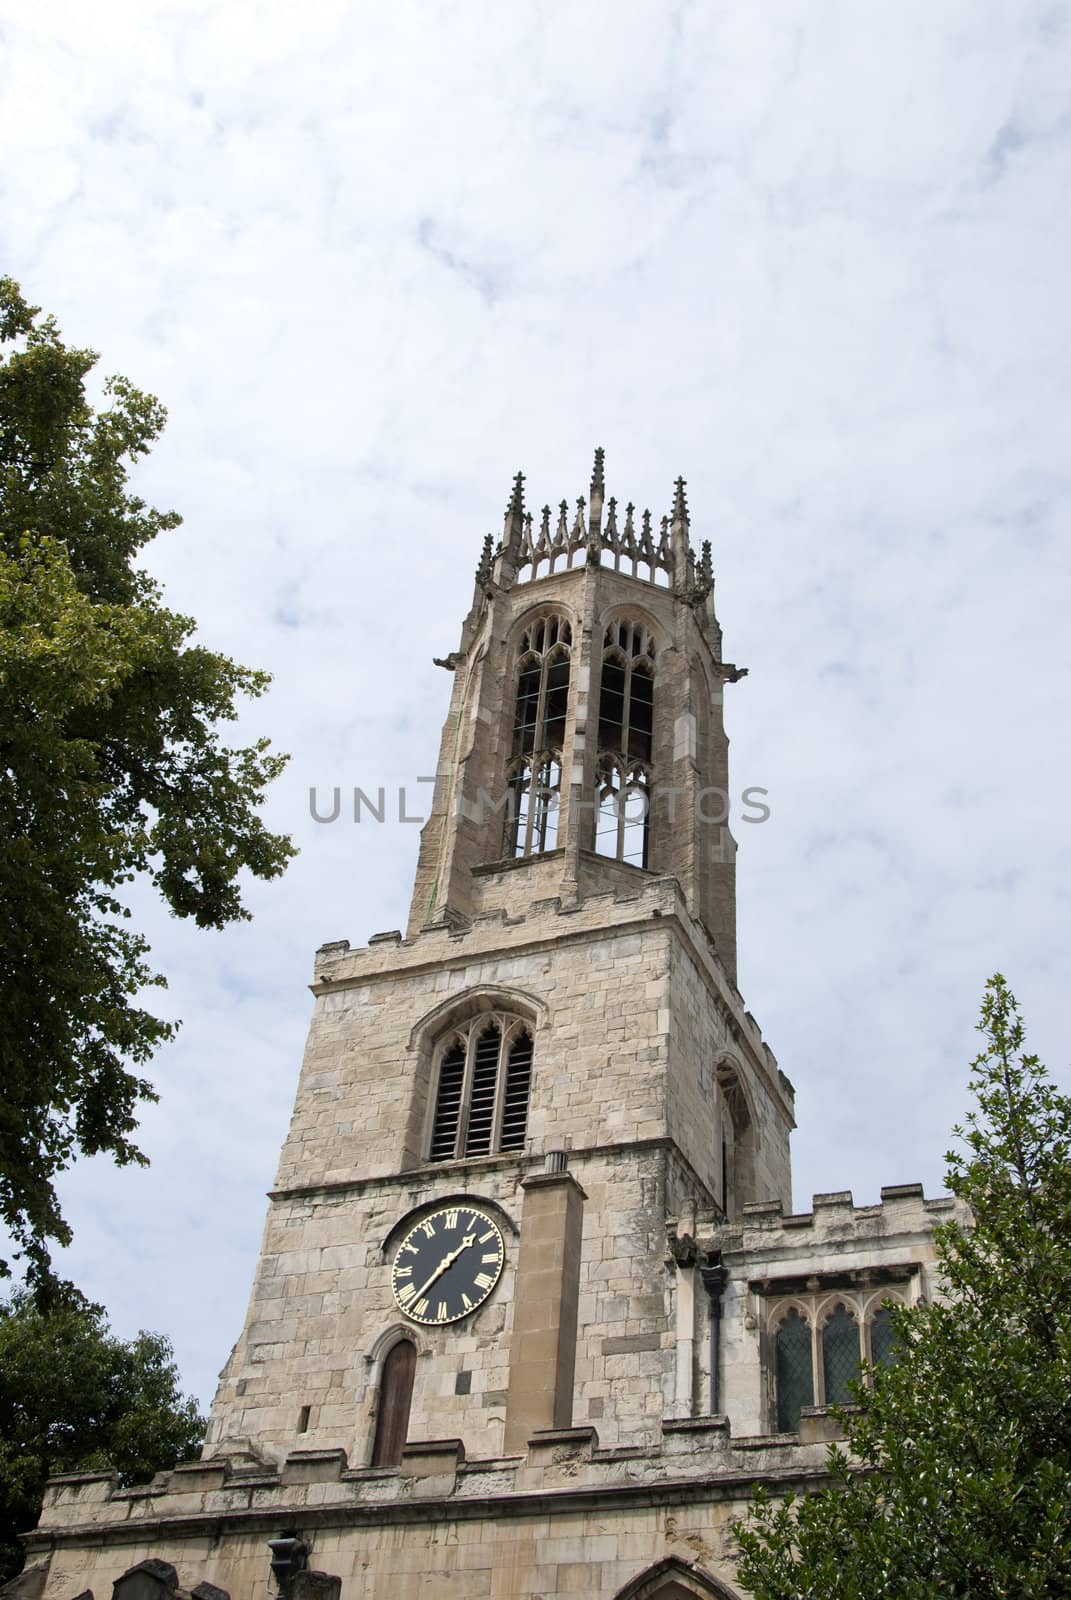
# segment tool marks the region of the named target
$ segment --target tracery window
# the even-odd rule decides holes
[[[852,1403],[851,1383],[861,1377],[864,1333],[872,1366],[888,1365],[898,1359],[890,1297],[883,1292],[867,1295],[803,1295],[794,1303],[774,1309],[771,1325],[776,1428],[783,1433],[799,1430],[801,1407]]]
[[[461,1028],[453,1030],[439,1043],[436,1095],[429,1159],[437,1161],[523,1149],[526,1138],[534,1043],[527,1023],[511,1015],[482,1013]]]
[[[877,1310],[871,1319],[869,1327],[870,1343],[870,1360],[874,1366],[893,1365],[898,1359],[898,1343],[896,1331],[893,1324],[893,1312],[890,1306],[884,1305]]]
[[[561,765],[568,705],[571,658],[571,628],[568,621],[557,614],[538,619],[522,634],[518,651],[516,702],[507,793],[507,852],[514,856],[525,856],[553,849],[557,844],[561,786]]]
[[[648,866],[653,743],[654,675],[654,641],[649,628],[641,620],[628,617],[614,620],[605,630],[598,711],[597,804],[595,848],[597,853],[643,867]]]
[[[858,1323],[851,1311],[842,1303],[837,1305],[825,1322],[822,1333],[823,1384],[825,1404],[848,1404],[851,1399],[850,1385],[860,1377],[860,1344]]]
[[[813,1372],[811,1330],[796,1307],[791,1306],[782,1320],[776,1334],[777,1427],[779,1432],[796,1432],[799,1428],[801,1407],[813,1405]]]

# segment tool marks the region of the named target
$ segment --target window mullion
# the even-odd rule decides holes
[[[491,1138],[491,1153],[497,1153],[500,1147],[507,1069],[509,1041],[511,1042],[516,1030],[507,1031],[508,1018],[499,1018],[500,1035],[498,1064],[496,1073],[495,1096]]]
[[[468,1135],[468,1125],[474,1070],[474,1061],[475,1041],[477,1030],[474,1022],[469,1024],[466,1040],[466,1061],[459,1115],[457,1139],[455,1147],[455,1157],[464,1156]]]
[[[548,667],[546,653],[541,659],[540,681],[536,714],[526,826],[525,855],[533,854],[533,844],[536,833],[536,818],[538,775],[545,737],[546,704]]]
[[[812,1334],[811,1345],[813,1377],[812,1381],[814,1402],[817,1407],[826,1405],[824,1375],[824,1349],[823,1330],[819,1325],[813,1310],[811,1314]]]
[[[632,663],[630,657],[625,663],[622,721],[622,736],[623,746],[622,753],[627,762],[631,757],[630,742],[630,727]]]

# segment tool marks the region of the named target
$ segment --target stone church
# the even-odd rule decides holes
[[[677,1599],[736,1596],[731,1526],[760,1482],[776,1493],[822,1479],[830,1413],[861,1366],[891,1357],[890,1306],[935,1292],[932,1229],[953,1204],[909,1183],[882,1189],[880,1203],[855,1207],[850,1191],[816,1194],[805,1212],[792,1211],[789,1148],[794,1091],[736,986],[735,861],[723,696],[744,674],[724,658],[708,544],[694,551],[683,479],[661,523],[605,497],[603,452],[598,450],[588,496],[532,517],[517,476],[499,543],[487,537],[458,647],[442,660],[452,686],[406,930],[324,945],[315,956],[311,1028],[242,1331],[221,1376],[202,1459],[130,1488],[103,1472],[54,1479],[28,1550],[27,1580],[47,1600],[178,1594],[253,1600],[324,1593],[348,1600]]]

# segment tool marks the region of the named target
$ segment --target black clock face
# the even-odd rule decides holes
[[[392,1289],[397,1303],[408,1318],[425,1325],[441,1325],[456,1321],[476,1310],[489,1295],[500,1277],[504,1262],[504,1246],[500,1229],[486,1213],[472,1206],[446,1207],[426,1216],[410,1230],[397,1249],[392,1267]]]

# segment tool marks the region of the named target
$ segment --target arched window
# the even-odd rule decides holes
[[[507,852],[515,857],[537,854],[557,847],[561,783],[561,764],[568,706],[571,657],[571,629],[567,619],[553,614],[535,621],[522,635],[518,648],[517,688],[507,793]]]
[[[898,1359],[898,1340],[893,1321],[893,1311],[886,1305],[879,1308],[873,1315],[870,1325],[870,1341],[871,1361],[874,1366],[893,1365]]]
[[[533,1051],[533,1039],[526,1023],[513,1016],[482,1013],[460,1030],[455,1030],[440,1044],[435,1108],[429,1154],[432,1162],[522,1149],[526,1138]]]
[[[400,1464],[407,1437],[416,1365],[416,1347],[410,1339],[402,1338],[390,1348],[382,1367],[371,1466],[396,1466]]]
[[[597,853],[643,867],[648,865],[654,694],[654,643],[649,628],[638,619],[622,618],[608,625],[604,637],[598,716],[597,811],[595,847]]]
[[[648,865],[650,785],[646,770],[640,764],[627,769],[606,755],[600,755],[597,771],[597,811],[595,848],[598,853],[644,868]]]
[[[754,1125],[737,1066],[724,1059],[718,1063],[715,1073],[718,1093],[721,1134],[722,1176],[720,1199],[723,1213],[727,1218],[736,1219],[743,1204],[754,1198]]]
[[[841,1302],[827,1320],[823,1329],[822,1352],[825,1404],[847,1404],[852,1398],[849,1385],[860,1376],[860,1344],[858,1323],[850,1310]]]
[[[811,1329],[796,1308],[791,1306],[776,1331],[777,1426],[780,1432],[795,1432],[799,1431],[801,1407],[813,1405],[813,1379]]]

